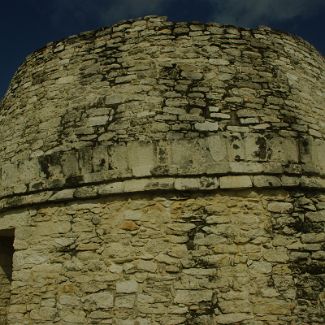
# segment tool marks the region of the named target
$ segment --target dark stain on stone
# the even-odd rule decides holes
[[[186,243],[187,249],[190,250],[194,250],[195,246],[194,244],[194,240],[197,230],[195,227],[194,229],[190,230],[187,235],[188,235],[188,241]]]
[[[256,143],[258,146],[258,150],[254,153],[256,157],[260,158],[262,160],[266,160],[268,158],[268,154],[270,154],[269,149],[268,151],[266,139],[263,137],[259,137],[256,139]]]
[[[38,159],[41,171],[45,174],[46,178],[49,179],[52,175],[51,171],[50,170],[50,166],[60,165],[61,163],[61,153],[52,153],[54,154],[44,156],[40,156]]]
[[[160,165],[155,167],[150,170],[151,175],[155,176],[158,175],[168,175],[169,169],[170,168],[166,165]]]
[[[238,126],[242,125],[241,124],[236,112],[235,111],[231,111],[230,114],[230,121],[229,125]]]
[[[283,122],[290,124],[295,124],[296,122],[296,117],[294,116],[284,116],[283,118]]]
[[[311,224],[300,219],[298,219],[293,223],[288,226],[291,228],[292,228],[298,232],[305,233],[307,233],[311,231]]]
[[[308,273],[312,275],[318,275],[325,274],[325,265],[323,265],[315,263],[312,263],[308,265],[304,265],[306,266],[301,269],[306,273]]]
[[[163,78],[164,78],[179,79],[180,73],[181,72],[177,64],[172,64],[171,66],[163,67],[161,70],[160,77]]]
[[[50,172],[49,167],[50,161],[49,156],[42,156],[38,159],[41,170],[45,175],[48,180],[50,178],[52,174]]]
[[[68,177],[67,176],[65,184],[70,187],[75,187],[79,185],[83,180],[83,176],[80,176],[72,175]]]
[[[304,138],[301,138],[300,140],[300,144],[301,152],[302,154],[306,154],[306,155],[310,153],[309,144],[308,139]]]
[[[23,198],[21,197],[16,196],[16,197],[9,198],[7,202],[7,205],[10,206],[18,206],[23,204]]]
[[[33,190],[41,190],[43,188],[43,184],[42,182],[38,182],[31,185],[33,186],[30,186],[30,189]]]
[[[167,161],[167,152],[166,148],[160,147],[157,148],[157,152],[158,160],[159,164],[165,164]]]
[[[105,166],[106,160],[103,158],[102,158],[99,163],[99,166],[102,168]]]

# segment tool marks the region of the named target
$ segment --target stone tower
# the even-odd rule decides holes
[[[310,45],[299,38],[262,27],[254,30],[211,24],[169,22],[163,17],[150,17],[138,20],[122,22],[112,27],[85,33],[49,44],[29,56],[14,76],[0,108],[0,324],[19,325],[39,324],[190,325],[240,324],[245,325],[324,324],[325,225],[325,131],[324,58]]]

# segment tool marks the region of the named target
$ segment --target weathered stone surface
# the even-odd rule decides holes
[[[193,190],[198,189],[201,187],[200,184],[200,180],[196,178],[182,178],[180,179],[176,179],[175,182],[175,189],[178,190]]]
[[[218,324],[232,324],[247,320],[251,320],[252,318],[253,317],[249,314],[241,313],[233,313],[229,314],[225,314],[216,316],[215,319]]]
[[[150,16],[75,36],[50,44],[30,55],[16,73],[0,106],[0,324],[100,324],[133,325],[237,324],[248,325],[324,324],[324,208],[325,169],[324,118],[324,59],[317,51],[300,39],[264,27],[252,30],[214,24],[168,22],[165,17]]]
[[[302,242],[305,243],[324,243],[325,241],[325,232],[321,232],[323,233],[315,233],[303,234],[301,237]]]
[[[199,302],[210,301],[212,298],[212,291],[210,290],[177,290],[176,293],[174,301],[177,303],[188,305],[188,304],[201,303]]]
[[[282,189],[262,190],[255,191],[249,188],[242,190],[174,193],[115,196],[109,199],[59,203],[39,207],[19,213],[2,214],[0,220],[0,239],[2,228],[15,227],[16,231],[14,263],[15,276],[11,289],[16,300],[12,300],[9,316],[16,321],[81,323],[94,322],[109,323],[113,321],[137,319],[138,313],[146,313],[146,321],[161,323],[168,312],[170,324],[184,324],[193,315],[188,309],[210,310],[218,298],[218,307],[213,308],[213,314],[202,314],[200,320],[225,324],[236,322],[262,322],[268,319],[281,323],[284,314],[290,321],[308,318],[316,314],[321,325],[323,321],[322,309],[301,309],[296,297],[312,303],[315,295],[321,298],[323,288],[318,273],[324,260],[323,219],[315,216],[323,212],[325,199],[323,194],[297,192],[290,199],[290,206],[284,205],[290,194]],[[27,314],[26,306],[42,294],[42,305],[33,305]],[[309,282],[314,284],[313,290],[300,293],[300,286],[309,289]],[[48,288],[44,294],[39,292],[39,286]],[[272,203],[278,208],[268,209]],[[302,214],[306,215],[304,221],[300,220]]]
[[[115,306],[119,308],[133,308],[135,303],[135,295],[125,295],[121,296],[117,296],[115,300]]]
[[[106,309],[112,308],[113,306],[113,299],[114,299],[112,294],[108,292],[98,292],[100,293],[95,293],[85,297],[84,302],[86,304],[94,305],[93,308]]]
[[[224,177],[220,177],[220,188],[224,189],[239,188],[248,188],[252,187],[252,182],[250,177],[248,176],[222,176]]]
[[[129,231],[137,230],[139,227],[136,223],[131,220],[127,220],[123,222],[119,225],[120,229],[126,230]]]
[[[278,177],[272,176],[254,176],[253,178],[253,182],[254,186],[259,187],[279,187],[282,185],[281,181]]]
[[[208,121],[201,123],[196,123],[195,125],[195,129],[197,129],[199,131],[217,131],[219,128],[219,126],[217,122],[213,122]]]
[[[272,212],[281,213],[288,213],[292,212],[293,208],[293,207],[292,203],[286,202],[280,202],[274,201],[276,202],[270,202],[268,205],[268,210]]]
[[[125,281],[117,282],[116,287],[116,292],[119,293],[132,293],[137,292],[138,288],[138,284],[136,281],[132,280],[128,281]]]

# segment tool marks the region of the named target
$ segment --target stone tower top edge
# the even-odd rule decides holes
[[[217,22],[185,21],[175,21],[169,20],[168,16],[152,15],[144,16],[126,20],[121,20],[111,25],[104,26],[93,30],[88,30],[46,43],[46,44],[27,55],[24,61],[18,68],[16,74],[27,64],[29,60],[33,60],[34,57],[42,54],[47,51],[53,51],[58,46],[62,46],[62,44],[70,44],[77,43],[88,38],[96,38],[98,34],[108,33],[109,34],[115,30],[119,30],[122,25],[125,29],[132,28],[132,24],[138,23],[142,21],[159,23],[182,24],[184,23],[205,26],[214,26],[222,28],[232,28],[253,33],[271,34],[283,36],[290,38],[296,42],[300,46],[304,46],[311,51],[315,51],[324,62],[325,60],[325,56],[320,53],[315,46],[299,36],[285,31],[274,29],[265,25],[260,25],[255,28],[250,28],[238,26],[231,24],[222,24]],[[1,99],[0,97],[0,103],[5,99],[7,92],[10,92],[12,81],[9,86],[7,91]],[[12,82],[15,78],[14,74]]]
[[[223,24],[216,22],[186,21],[177,21],[169,20],[168,16],[152,15],[146,15],[148,16],[139,17],[131,19],[125,20],[121,20],[111,25],[107,25],[93,30],[88,30],[75,34],[59,39],[51,41],[27,55],[25,61],[27,61],[35,55],[40,54],[47,49],[52,49],[59,44],[64,43],[68,43],[79,42],[83,39],[90,37],[96,37],[97,34],[110,33],[122,26],[125,28],[132,27],[132,24],[143,21],[152,21],[157,23],[162,22],[160,23],[182,24],[182,23],[206,26],[214,26],[228,28],[233,28],[246,31],[255,32],[261,32],[267,34],[271,33],[286,36],[296,41],[301,45],[303,45],[315,51],[325,60],[325,57],[310,43],[301,37],[299,36],[282,30],[274,29],[266,25],[260,25],[255,28],[251,28],[243,27],[232,24]],[[24,61],[22,65],[24,65]]]
[[[101,193],[126,192],[161,189],[167,190],[263,187],[300,186],[323,188],[325,172],[324,58],[307,43],[289,35],[262,27],[254,30],[212,23],[169,22],[166,17],[150,16],[142,19],[121,22],[115,25],[69,37],[63,40],[51,43],[30,55],[18,70],[0,107],[0,207],[25,204],[34,195],[39,197],[32,200],[56,200],[83,195],[97,196]]]

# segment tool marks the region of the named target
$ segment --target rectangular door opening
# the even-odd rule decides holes
[[[10,301],[10,296],[12,276],[13,266],[12,267],[13,262],[14,246],[14,229],[7,229],[5,230],[0,230],[0,325],[7,325],[7,317]]]

